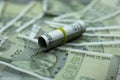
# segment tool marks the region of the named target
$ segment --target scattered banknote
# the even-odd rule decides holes
[[[101,42],[114,41],[120,41],[120,36],[119,35],[111,34],[94,34],[88,33],[84,33],[83,36],[82,36],[77,39],[70,42],[68,43],[79,43],[77,44],[81,43],[85,42],[83,43],[88,42]]]
[[[116,60],[119,60],[111,55],[101,54],[92,52],[88,52],[77,50],[70,50],[68,51],[69,53],[66,63],[59,73],[56,75],[55,80],[110,80],[114,79],[115,80],[115,78],[117,74],[116,74],[118,67],[118,61]],[[101,64],[103,65],[105,66],[101,66]],[[110,66],[111,64],[111,68]]]
[[[82,43],[77,44],[79,43],[70,43],[66,44],[66,47],[72,47],[70,48],[80,49],[86,51],[98,52],[103,53],[107,53],[115,55],[120,56],[120,52],[119,54],[120,48],[119,50],[120,46],[120,41],[109,41],[105,42],[96,42]]]
[[[95,33],[100,34],[113,34],[118,35],[120,32],[120,26],[119,25],[117,26],[109,26],[103,27],[99,28],[101,27],[97,28],[89,28],[85,31],[88,33],[92,33],[97,34]]]

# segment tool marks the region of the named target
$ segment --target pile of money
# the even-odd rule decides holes
[[[0,0],[0,80],[120,80],[120,22],[120,0]],[[47,48],[52,50],[46,51],[45,53],[39,45],[40,42],[43,46],[47,44]],[[77,22],[81,22],[84,23],[84,28],[79,26],[77,23],[74,27],[73,24]],[[38,39],[42,34],[46,40],[47,39],[46,43],[43,41]],[[55,47],[58,43],[64,43],[62,45]],[[71,40],[66,43],[66,39]],[[74,32],[76,29],[77,33]],[[73,38],[77,36],[74,40]]]

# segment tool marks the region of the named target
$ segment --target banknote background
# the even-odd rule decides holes
[[[120,23],[120,0],[0,0],[0,80],[120,80]],[[53,49],[47,52],[43,52],[38,44],[37,39],[39,36],[50,31],[52,31],[61,26],[62,27],[69,25],[78,21],[83,21],[85,24],[86,30],[80,38],[73,40],[63,45]]]

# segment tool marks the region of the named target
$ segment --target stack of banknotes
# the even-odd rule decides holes
[[[120,23],[120,0],[0,0],[0,80],[120,80]],[[68,42],[47,52],[43,52],[38,44],[37,40],[39,36],[43,34],[54,30],[58,28],[58,27],[62,27],[67,26],[76,22],[81,21],[85,23],[86,30],[83,35],[76,39]],[[57,33],[53,35],[58,35]]]

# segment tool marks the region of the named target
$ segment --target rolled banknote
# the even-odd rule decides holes
[[[83,22],[82,21],[78,21],[80,22],[77,22],[69,26],[62,27],[56,28],[58,29],[51,32],[44,34],[39,37],[38,38],[38,42],[42,49],[42,50],[46,51],[59,45],[63,43],[65,43],[65,42],[77,37],[81,36],[84,31],[85,33],[85,27]]]

